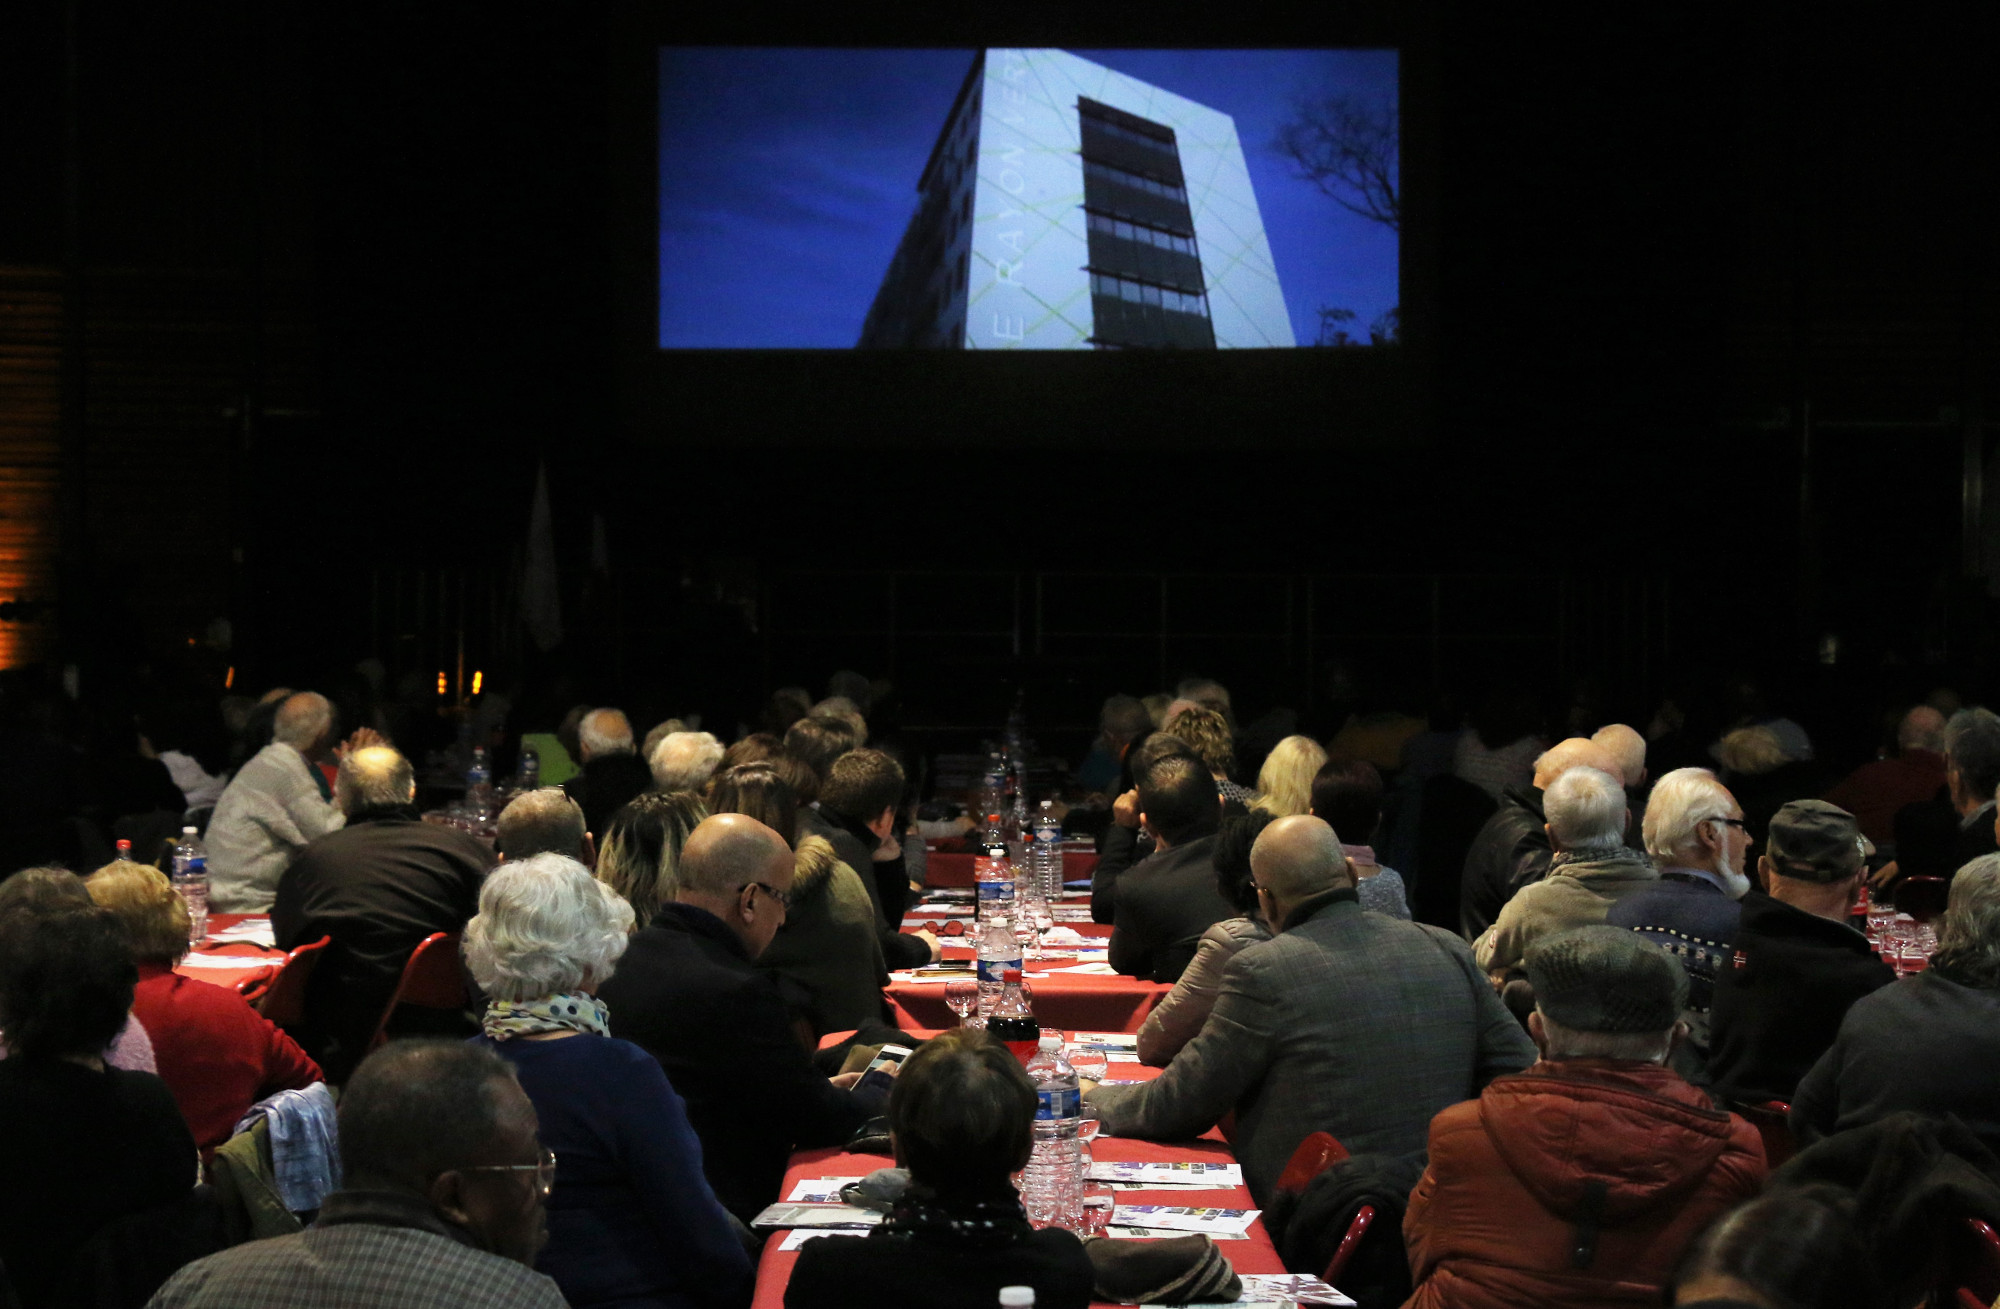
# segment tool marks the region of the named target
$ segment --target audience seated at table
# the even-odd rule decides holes
[[[1688,1249],[1672,1279],[1670,1304],[1680,1309],[1907,1309],[1885,1295],[1856,1227],[1854,1195],[1830,1184],[1816,1184],[1772,1192],[1737,1206],[1710,1225]]]
[[[598,847],[595,875],[623,897],[633,909],[637,929],[644,929],[671,898],[677,869],[687,837],[709,813],[700,797],[688,792],[650,792],[635,798],[613,813]]]
[[[154,1049],[157,1072],[172,1093],[205,1160],[228,1139],[251,1104],[277,1091],[302,1089],[323,1078],[319,1067],[291,1038],[251,1008],[233,989],[178,975],[174,969],[189,947],[189,914],[185,903],[160,870],[123,860],[92,873],[85,884],[93,901],[116,914],[124,925],[138,972],[132,1011],[146,1027]]]
[[[496,868],[481,889],[478,915],[465,928],[465,958],[487,1001],[480,1038],[513,1066],[538,1115],[542,1142],[560,1161],[549,1203],[549,1240],[534,1266],[554,1279],[574,1309],[600,1306],[740,1307],[750,1300],[751,1263],[702,1172],[702,1153],[682,1101],[651,1054],[610,1034],[604,1004],[593,994],[610,977],[625,950],[633,913],[623,900],[571,858],[543,853]]]
[[[499,860],[517,860],[543,853],[559,854],[592,868],[596,861],[596,849],[582,810],[560,787],[548,786],[516,794],[502,810],[496,821],[495,848]]]
[[[1864,934],[1848,922],[1866,870],[1863,839],[1851,814],[1823,801],[1806,800],[1787,803],[1772,817],[1759,867],[1766,889],[1745,894],[1731,964],[1720,972],[1715,986],[1709,1071],[1717,1095],[1731,1103],[1791,1102],[1801,1079],[1833,1042],[1850,1007],[1860,998],[1894,982],[1894,970],[1877,957]]]
[[[1657,884],[1658,874],[1648,857],[1624,844],[1630,816],[1624,786],[1618,777],[1588,766],[1568,769],[1550,785],[1542,798],[1554,851],[1546,878],[1520,889],[1502,909],[1496,922],[1475,945],[1475,957],[1493,975],[1503,974],[1519,965],[1530,947],[1540,938],[1575,927],[1603,923],[1615,901]]]
[[[1141,1063],[1163,1068],[1201,1031],[1219,995],[1226,966],[1243,948],[1272,938],[1260,915],[1259,898],[1250,863],[1250,851],[1257,837],[1277,816],[1254,808],[1249,813],[1225,818],[1215,840],[1214,863],[1218,892],[1238,909],[1238,916],[1216,922],[1203,933],[1192,961],[1168,994],[1148,1014],[1137,1035],[1137,1052]]]
[[[498,1309],[564,1309],[566,1302],[556,1283],[531,1268],[546,1231],[544,1207],[558,1163],[538,1138],[535,1109],[508,1064],[490,1050],[457,1040],[394,1041],[366,1058],[345,1087],[337,1113],[343,1187],[328,1197],[313,1226],[301,1233],[243,1244],[187,1265],[162,1287],[148,1309],[431,1309],[448,1304]]]
[[[1368,761],[1326,763],[1311,779],[1308,812],[1328,822],[1343,838],[1342,849],[1351,864],[1360,901],[1364,909],[1406,920],[1412,918],[1401,873],[1378,863],[1372,841],[1380,825],[1385,788],[1379,771]]]
[[[1676,959],[1627,930],[1600,924],[1542,937],[1531,946],[1524,965],[1537,1002],[1529,1027],[1543,1058],[1524,1073],[1490,1081],[1478,1099],[1444,1109],[1430,1125],[1428,1169],[1411,1196],[1404,1227],[1416,1291],[1410,1309],[1483,1309],[1519,1305],[1592,1307],[1612,1303],[1655,1304],[1681,1250],[1712,1218],[1760,1190],[1766,1171],[1762,1142],[1750,1123],[1712,1107],[1707,1096],[1664,1065],[1681,1036],[1688,979]]]
[[[1407,1154],[1422,1149],[1432,1116],[1477,1093],[1494,1078],[1529,1066],[1535,1047],[1498,998],[1462,940],[1442,930],[1362,911],[1336,833],[1320,819],[1302,815],[1275,821],[1257,838],[1250,857],[1265,920],[1279,931],[1273,941],[1247,947],[1228,964],[1221,993],[1206,1025],[1154,1082],[1094,1088],[1085,1099],[1106,1130],[1118,1135],[1171,1140],[1199,1135],[1234,1110],[1233,1144],[1257,1204],[1267,1206],[1279,1175],[1302,1139],[1316,1130],[1330,1133],[1353,1153]]]
[[[69,1304],[68,1293],[92,1269],[77,1263],[82,1243],[110,1222],[183,1202],[197,1182],[198,1157],[193,1139],[168,1088],[156,1075],[108,1066],[104,1052],[128,1018],[136,975],[128,939],[116,915],[85,902],[83,907],[0,914],[0,1028],[6,1032],[10,1050],[0,1069],[0,1196],[0,1266],[24,1309]]]
[[[598,708],[584,714],[578,728],[581,771],[562,783],[565,790],[585,812],[587,829],[595,833],[603,833],[612,814],[621,806],[654,787],[653,774],[643,759],[636,753],[631,725],[624,712],[614,708]]]
[[[2000,854],[1982,856],[1959,871],[1951,883],[1948,907],[1938,923],[1938,947],[1924,971],[1862,996],[1847,1010],[1833,1044],[1802,1079],[1793,1102],[1792,1123],[1801,1139],[1808,1141],[1867,1124],[1904,1109],[1939,1118],[1952,1114],[2000,1155]]]
[[[1508,785],[1498,796],[1497,807],[1480,828],[1465,857],[1460,892],[1460,928],[1467,940],[1478,940],[1496,921],[1502,909],[1520,889],[1545,878],[1553,856],[1544,808],[1545,791],[1568,770],[1586,766],[1616,777],[1617,760],[1606,748],[1586,738],[1568,738],[1534,758],[1530,785]]]
[[[754,965],[782,923],[794,876],[795,855],[780,835],[744,814],[718,814],[705,819],[689,837],[680,859],[671,900],[660,907],[651,924],[635,934],[617,973],[601,987],[614,1034],[653,1053],[684,1102],[703,1149],[705,1171],[721,1203],[746,1222],[775,1199],[791,1152],[796,1147],[841,1144],[882,1107],[879,1093],[838,1084],[816,1072],[794,1031],[781,990]]]
[[[1218,892],[1213,854],[1222,811],[1213,792],[1213,781],[1200,761],[1176,754],[1153,763],[1139,781],[1140,819],[1154,840],[1154,853],[1125,871],[1118,879],[1108,961],[1117,972],[1168,984],[1177,980],[1193,957],[1202,934],[1215,923],[1236,916],[1236,908]]]
[[[827,1032],[855,1030],[884,1020],[883,990],[889,979],[877,932],[878,912],[859,874],[836,856],[832,846],[821,837],[808,836],[796,841],[792,890],[782,926],[757,960],[758,969],[775,979],[814,1043]],[[709,791],[712,812],[746,814],[786,838],[798,831],[795,794],[770,763],[754,763],[725,770],[714,778]]]
[[[68,910],[89,909],[95,905],[82,878],[64,868],[36,867],[23,869],[0,881],[0,923],[14,915],[29,917]],[[104,1053],[105,1063],[114,1068],[147,1073],[157,1073],[155,1053],[149,1036],[137,1015],[129,1015]],[[7,1054],[3,1025],[0,1025],[0,1059]]]
[[[212,912],[263,913],[271,909],[282,873],[310,842],[339,828],[345,820],[316,764],[329,753],[338,732],[332,704],[316,693],[300,691],[277,705],[272,740],[238,770],[217,802],[204,835]],[[350,745],[380,743],[373,733],[362,728]]]
[[[319,838],[301,852],[281,878],[271,916],[276,944],[287,951],[329,936],[331,941],[307,986],[301,1044],[316,1057],[330,1082],[341,1083],[362,1057],[414,949],[432,933],[458,933],[476,910],[479,884],[494,857],[483,843],[460,830],[422,821],[413,806],[416,779],[409,761],[391,747],[374,746],[350,751],[341,762],[335,790],[346,826]],[[469,1034],[457,1014],[416,1009],[398,1018],[391,1031]]]
[[[929,1040],[905,1064],[889,1096],[888,1113],[897,1166],[909,1171],[909,1186],[885,1221],[860,1238],[829,1237],[810,1242],[801,1251],[785,1290],[785,1309],[987,1309],[1005,1286],[1024,1285],[1035,1289],[1037,1309],[1082,1309],[1093,1300],[1092,1262],[1075,1234],[1061,1228],[1032,1229],[1009,1176],[1027,1165],[1038,1096],[1020,1063],[1006,1047],[984,1032],[960,1029]]]

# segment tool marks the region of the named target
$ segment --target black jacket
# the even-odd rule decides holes
[[[1139,829],[1123,827],[1114,821],[1108,829],[1099,851],[1098,861],[1093,870],[1091,904],[1093,922],[1111,925],[1115,921],[1117,883],[1123,873],[1153,853],[1151,836]]]
[[[583,809],[587,828],[601,843],[612,814],[619,808],[655,785],[647,763],[630,751],[592,757],[582,765],[581,771],[563,782],[563,790]]]
[[[612,1033],[652,1052],[687,1105],[688,1118],[702,1144],[704,1170],[720,1202],[746,1221],[776,1199],[792,1149],[842,1144],[882,1105],[880,1095],[843,1091],[814,1070],[792,1027],[778,984],[755,969],[738,938],[715,916],[695,906],[670,902],[632,942],[599,995],[609,1009]]]
[[[1215,923],[1240,914],[1218,891],[1213,856],[1217,837],[1211,834],[1156,853],[1128,869],[1117,881],[1115,924],[1109,947],[1109,962],[1117,972],[1163,982],[1175,982],[1192,958],[1201,935]]]
[[[785,1309],[987,1309],[1007,1285],[1033,1286],[1037,1305],[1058,1309],[1083,1309],[1094,1300],[1092,1261],[1075,1234],[1059,1228],[1030,1230],[1024,1214],[1011,1223],[1002,1218],[989,1228],[971,1218],[972,1232],[903,1229],[895,1218],[858,1239],[833,1238],[809,1242],[802,1251],[784,1292]]]
[[[1845,924],[1819,918],[1752,889],[1743,899],[1734,955],[1716,978],[1711,1024],[1712,1037],[1708,1067],[1717,1095],[1730,1102],[1791,1101],[1804,1075],[1833,1043],[1853,1002],[1894,981],[1894,970],[1877,958],[1862,933]]]
[[[1496,811],[1483,824],[1466,856],[1460,895],[1461,929],[1467,940],[1477,940],[1497,919],[1502,908],[1522,886],[1541,880],[1547,873],[1553,853],[1544,825],[1543,794],[1539,789],[1510,787],[1505,791]]]
[[[914,936],[899,931],[908,900],[908,880],[902,858],[878,867],[872,857],[875,842],[864,826],[849,823],[843,815],[807,806],[798,811],[798,839],[817,834],[830,842],[837,857],[857,874],[868,891],[877,915],[877,935],[887,967],[893,970],[915,968],[930,962],[929,946]]]
[[[1990,806],[1977,811],[1968,824],[1952,804],[1947,791],[1941,790],[1932,800],[1904,806],[1896,815],[1894,822],[1898,868],[1902,876],[1935,876],[1949,881],[1964,864],[1982,855],[2000,851],[2000,841],[1996,841],[1994,809]]]
[[[335,1083],[343,1080],[358,1062],[415,946],[434,932],[459,932],[477,911],[478,893],[494,855],[480,841],[458,830],[421,821],[412,809],[400,807],[361,812],[342,828],[309,842],[280,877],[271,917],[277,945],[288,950],[327,936],[333,940],[307,985],[302,1042]],[[447,1015],[447,1032],[466,1026]]]

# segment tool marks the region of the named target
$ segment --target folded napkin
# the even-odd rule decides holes
[[[1159,1240],[1127,1240],[1097,1237],[1084,1243],[1093,1267],[1095,1294],[1102,1300],[1147,1304],[1228,1303],[1237,1299],[1242,1286],[1231,1264],[1207,1235],[1193,1235]]]

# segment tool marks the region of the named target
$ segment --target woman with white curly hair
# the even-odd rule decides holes
[[[535,1266],[555,1281],[572,1307],[608,1305],[716,1309],[749,1303],[753,1268],[734,1227],[703,1174],[701,1149],[679,1097],[651,1054],[609,1034],[606,1006],[594,996],[624,952],[634,915],[624,899],[567,856],[542,854],[500,864],[483,882],[478,911],[463,933],[466,963],[488,999],[482,1041],[512,1065],[539,1118],[541,1140],[557,1161],[547,1208],[549,1239]]]

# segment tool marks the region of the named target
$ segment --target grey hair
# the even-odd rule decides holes
[[[2000,717],[1987,709],[1974,707],[1960,710],[1950,716],[1943,730],[1944,752],[1970,790],[1983,796],[1993,794],[2000,781]]]
[[[464,929],[463,950],[468,968],[489,1000],[527,1001],[577,989],[587,978],[596,986],[608,979],[626,948],[635,916],[629,903],[572,859],[561,855],[546,853],[503,863],[486,877],[479,898],[479,912]]]
[[[2000,854],[1984,854],[1958,869],[1951,882],[1947,909],[1938,923],[1938,948],[1930,961],[1930,968],[1953,982],[1980,989],[2000,989]]]
[[[725,752],[724,747],[714,735],[700,731],[675,731],[662,738],[649,757],[648,763],[656,786],[662,791],[699,790],[706,785],[720,764]]]
[[[1689,767],[1673,770],[1657,780],[1649,796],[1642,823],[1646,852],[1658,861],[1674,860],[1696,844],[1696,830],[1701,822],[1727,816],[1734,799],[1712,771],[1705,768]]]
[[[414,799],[415,779],[413,765],[401,753],[388,746],[374,746],[350,751],[341,761],[334,786],[336,806],[350,818],[366,809],[407,805]]]
[[[1555,840],[1563,847],[1574,849],[1603,846],[1619,842],[1623,836],[1627,799],[1620,779],[1592,767],[1574,767],[1563,773],[1544,793],[1544,813]]]
[[[1613,1033],[1578,1031],[1552,1019],[1538,1008],[1542,1023],[1546,1057],[1551,1059],[1572,1058],[1604,1058],[1663,1064],[1672,1052],[1672,1029],[1662,1032]]]
[[[579,724],[579,741],[585,752],[593,756],[632,752],[634,743],[630,723],[623,711],[613,708],[598,708],[584,715]]]
[[[553,853],[575,858],[581,858],[586,830],[586,818],[580,806],[559,787],[551,786],[521,793],[508,803],[497,820],[496,843],[498,852],[515,861],[543,853]]]
[[[304,752],[330,731],[333,719],[333,707],[325,697],[313,692],[300,692],[286,698],[277,709],[273,722],[273,740]]]

